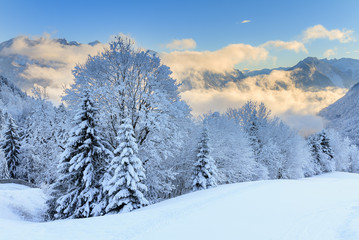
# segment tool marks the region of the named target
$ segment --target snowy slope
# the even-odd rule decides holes
[[[115,239],[120,240],[131,239],[146,240],[207,239],[244,239],[248,240],[255,239],[261,240],[278,239],[288,240],[301,239],[321,239],[325,240],[338,239],[359,239],[359,175],[355,174],[337,172],[306,179],[294,180],[281,180],[250,182],[221,186],[214,189],[192,193],[156,204],[130,213],[85,219],[66,220],[44,223],[26,222],[15,218],[9,219],[3,216],[4,210],[0,211],[0,225],[1,239],[85,239],[108,240]],[[20,195],[42,195],[38,192],[15,194],[16,190],[12,187],[0,189],[0,205],[7,201],[4,197],[4,191],[16,203],[19,199],[25,205],[29,205]],[[15,195],[8,194],[11,189]]]
[[[326,127],[333,128],[345,136],[348,136],[355,144],[359,145],[359,122],[358,124],[359,116],[358,114],[359,110],[359,83],[351,88],[347,93],[347,94],[332,104],[320,111],[319,116],[323,117],[326,121]]]
[[[10,183],[6,184],[0,184],[0,222],[5,221],[25,221],[23,220],[32,221],[37,221],[41,220],[41,218],[44,212],[43,212],[46,206],[45,203],[45,196],[40,189],[31,188],[23,185]]]

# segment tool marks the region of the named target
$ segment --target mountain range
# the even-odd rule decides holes
[[[359,81],[359,60],[350,58],[332,59],[319,59],[315,57],[308,57],[299,62],[295,66],[289,67],[285,67],[270,69],[266,69],[251,71],[246,71],[234,70],[229,73],[221,74],[208,72],[204,72],[202,76],[204,84],[201,86],[207,89],[212,88],[221,88],[231,82],[236,84],[240,84],[242,80],[251,77],[268,75],[274,71],[284,71],[289,73],[291,79],[294,83],[296,87],[306,90],[314,90],[329,87],[349,88]],[[192,85],[191,77],[183,80],[182,90],[188,90],[197,87]]]

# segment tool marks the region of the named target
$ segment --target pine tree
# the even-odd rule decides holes
[[[67,143],[60,163],[58,167],[59,174],[59,178],[53,186],[53,190],[52,194],[56,200],[56,211],[55,218],[82,218],[100,214],[98,212],[94,213],[93,210],[101,200],[99,197],[102,197],[100,183],[100,179],[103,174],[103,169],[106,164],[106,159],[110,154],[108,150],[103,146],[102,141],[98,135],[95,117],[97,110],[91,97],[86,92],[82,102],[81,108],[77,113],[74,120],[75,126],[70,133],[71,136]],[[64,190],[63,194],[59,193]]]
[[[333,151],[331,146],[330,145],[330,140],[326,132],[326,131],[323,130],[319,135],[319,139],[322,152],[321,165],[324,173],[325,172],[330,172],[335,170],[335,163],[333,157]]]
[[[210,149],[208,145],[209,138],[206,129],[203,129],[202,136],[198,148],[197,160],[194,166],[194,172],[193,181],[192,185],[193,191],[205,189],[213,187],[217,185],[217,168],[214,161],[210,155]]]
[[[7,113],[8,120],[6,126],[5,125],[4,140],[2,146],[5,155],[6,165],[6,177],[9,178],[20,178],[22,174],[19,168],[20,166],[19,154],[20,152],[20,139],[18,133],[18,128],[13,118],[8,114]]]
[[[135,139],[132,125],[129,118],[125,118],[121,123],[117,139],[119,144],[114,153],[115,155],[110,164],[109,172],[112,177],[105,184],[104,188],[108,196],[108,204],[106,208],[106,213],[128,212],[149,204],[148,200],[144,197],[144,193],[147,191],[147,187],[142,183],[145,179],[145,174],[142,162],[137,156],[138,150],[138,146]]]
[[[313,135],[308,138],[308,142],[310,147],[311,153],[314,163],[314,170],[315,174],[319,174],[323,172],[329,172],[334,170],[335,168],[335,163],[333,159],[333,151],[330,145],[328,136],[327,135],[325,131],[323,129],[323,131],[317,134]]]

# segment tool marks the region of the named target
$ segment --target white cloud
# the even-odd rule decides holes
[[[268,55],[268,51],[262,47],[254,47],[250,45],[242,44],[232,44],[215,51],[186,51],[182,52],[176,51],[169,53],[161,53],[161,58],[164,64],[170,66],[175,78],[180,80],[193,74],[205,71],[208,71],[216,73],[232,72],[236,64],[246,61],[262,61],[267,59]]]
[[[166,43],[166,48],[173,50],[184,50],[195,49],[196,47],[196,42],[192,39],[182,39],[178,40],[174,40],[171,42],[167,44]]]
[[[336,49],[329,49],[325,51],[323,55],[325,58],[330,58],[330,57],[335,55],[336,53]]]
[[[42,37],[31,39],[25,36],[16,37],[11,45],[5,48],[0,51],[0,58],[2,58],[2,67],[0,67],[0,72],[17,82],[22,89],[29,92],[29,90],[35,83],[47,88],[50,98],[57,102],[60,102],[60,96],[63,92],[63,85],[70,86],[73,82],[72,70],[76,64],[81,64],[85,62],[89,54],[94,55],[102,51],[108,45],[104,44],[97,44],[93,46],[87,44],[75,45],[64,45],[51,38],[48,34]],[[11,67],[16,69],[2,69]],[[8,61],[13,61],[8,64],[5,63]]]
[[[261,45],[263,47],[272,47],[280,49],[289,50],[295,51],[297,53],[301,51],[308,53],[308,50],[307,50],[302,42],[295,41],[287,42],[279,40],[275,40],[277,41],[269,41]]]
[[[327,30],[324,26],[320,25],[316,25],[312,27],[310,27],[304,32],[303,41],[308,41],[312,39],[326,38],[330,40],[338,40],[342,43],[346,43],[352,41],[354,41],[353,35],[353,31],[344,29],[343,30],[335,29],[331,30]]]
[[[240,23],[244,24],[242,23],[248,23],[252,21],[250,20],[244,20]]]

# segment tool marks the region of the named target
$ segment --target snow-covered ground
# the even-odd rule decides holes
[[[53,239],[100,240],[123,239],[154,240],[227,239],[264,240],[277,239],[290,240],[299,239],[303,240],[318,239],[324,240],[339,239],[359,239],[359,174],[354,174],[337,172],[306,179],[294,180],[274,180],[242,183],[221,186],[214,189],[192,193],[166,201],[129,213],[85,219],[65,220],[43,223],[34,222],[36,214],[40,214],[45,199],[40,190],[12,184],[0,184],[0,239],[8,240],[23,239],[41,239],[48,240]]]

